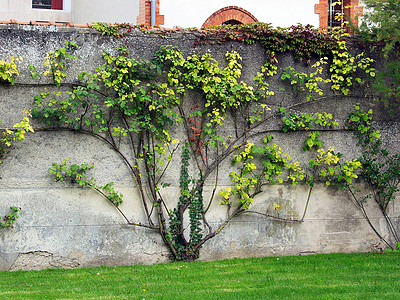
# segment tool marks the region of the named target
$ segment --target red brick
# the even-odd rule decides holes
[[[137,18],[137,24],[143,24],[149,26],[151,25],[151,2],[148,0],[139,0],[139,15]],[[159,1],[161,0],[157,0],[156,5],[156,25],[163,25],[164,23],[164,16],[160,15],[159,12]]]
[[[362,7],[360,6],[359,5],[359,0],[344,0],[342,5],[346,6],[350,5],[351,7],[349,9],[345,9],[345,19],[350,19],[357,27],[358,19],[357,21],[357,16],[361,16],[363,11]],[[321,3],[315,5],[315,10],[314,8],[315,13],[320,15],[319,16],[320,22],[319,27],[325,27],[328,25],[328,21],[329,1],[327,0],[319,0],[320,2]]]
[[[208,27],[217,25],[221,25],[224,22],[231,20],[236,20],[243,23],[251,23],[258,22],[258,21],[252,14],[241,8],[236,6],[227,6],[215,12],[206,20],[202,26],[203,27]]]
[[[75,27],[80,28],[87,28],[88,27],[87,24],[75,24]]]

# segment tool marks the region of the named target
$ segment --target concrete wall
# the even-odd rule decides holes
[[[158,234],[152,230],[127,226],[118,212],[95,192],[66,183],[56,183],[48,171],[52,162],[59,162],[68,156],[72,163],[95,162],[95,168],[91,174],[97,178],[99,184],[114,181],[117,189],[123,193],[125,201],[121,208],[128,217],[137,222],[145,222],[143,209],[129,172],[118,156],[98,139],[68,132],[54,132],[39,130],[44,126],[33,121],[36,133],[28,136],[24,143],[16,145],[0,167],[0,211],[3,216],[11,205],[22,207],[22,213],[14,228],[0,231],[0,270],[35,269],[50,267],[66,267],[164,262],[168,260],[168,252]],[[102,63],[102,50],[114,52],[118,46],[126,45],[133,56],[148,59],[163,44],[177,45],[187,55],[195,52],[209,50],[223,65],[225,52],[236,49],[243,58],[243,80],[249,83],[264,62],[264,51],[258,44],[246,46],[240,43],[226,43],[221,45],[193,47],[197,33],[183,32],[173,33],[167,40],[135,30],[127,37],[120,40],[103,36],[95,30],[38,26],[0,25],[0,59],[8,60],[11,55],[24,57],[24,62],[19,64],[21,74],[14,85],[0,85],[0,117],[3,121],[2,128],[10,127],[20,119],[24,109],[32,109],[33,97],[45,88],[53,89],[48,78],[32,79],[27,69],[28,64],[35,65],[39,72],[44,72],[45,53],[61,46],[68,39],[75,39],[80,48],[74,53],[79,59],[69,64],[67,82],[73,82],[80,72],[91,70]],[[244,214],[237,218],[219,235],[205,244],[201,251],[201,260],[238,257],[338,252],[371,251],[382,246],[347,193],[333,187],[327,188],[322,184],[317,184],[313,192],[309,208],[303,223],[288,223],[272,220],[256,214]],[[324,111],[333,113],[336,120],[343,124],[353,103],[363,101],[363,105],[376,111],[376,127],[380,128],[385,144],[397,152],[400,146],[399,125],[396,118],[392,119],[378,104],[366,102],[362,97],[330,97],[325,102],[307,106],[307,111]],[[283,184],[274,186],[265,186],[263,193],[257,195],[251,210],[263,213],[278,214],[273,209],[274,204],[280,204],[279,216],[298,218],[302,215],[309,190],[303,185],[294,186]],[[327,146],[335,146],[336,151],[344,153],[346,159],[355,158],[361,153],[351,132],[341,131],[329,131],[323,133],[321,138]],[[300,148],[308,133],[297,132],[287,135],[277,132],[273,134],[277,143],[295,159],[306,165],[309,157]],[[172,184],[162,191],[169,204],[176,203],[179,193],[179,156],[176,163],[172,166],[165,181]],[[279,79],[281,71],[288,65],[307,70],[303,64],[294,61],[291,55],[279,55],[279,74],[271,83],[272,90],[283,84]],[[381,214],[373,202],[368,200],[366,207],[374,224],[383,235],[388,237],[388,232]],[[207,215],[214,229],[227,217],[227,209],[216,201]],[[222,187],[230,185],[230,162],[225,162],[221,170],[219,183]],[[390,212],[398,226],[400,208],[397,201],[390,206]],[[272,107],[281,103],[293,103],[292,99],[283,98],[278,95],[270,99]],[[212,180],[205,185],[205,200],[211,193],[214,185]],[[269,129],[279,129],[278,123],[272,122]],[[174,136],[182,138],[177,131]]]

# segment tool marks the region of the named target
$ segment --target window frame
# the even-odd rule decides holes
[[[43,7],[34,7],[34,5],[38,5],[38,4],[34,4],[33,2],[34,0],[32,0],[32,9],[35,9],[35,10],[44,10],[44,11],[66,11],[66,4],[69,4],[69,7],[71,6],[71,0],[50,0],[50,2],[51,4],[43,5]],[[56,4],[54,3],[54,1],[60,1],[61,3],[58,3]],[[56,5],[58,4],[58,7]],[[57,8],[54,8],[56,6]],[[61,8],[58,8],[58,7],[61,7]],[[69,9],[70,12],[70,9]]]
[[[328,26],[331,27],[341,26],[342,22],[343,24],[343,20],[344,14],[343,16],[344,11],[343,2],[342,0],[340,4],[336,4],[334,7],[332,4],[339,1],[336,0],[329,0],[328,3]],[[335,17],[337,14],[341,14],[342,15],[342,19],[340,20],[336,20]],[[338,9],[335,8],[338,6],[340,5],[340,8]]]

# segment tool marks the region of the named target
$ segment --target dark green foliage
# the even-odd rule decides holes
[[[176,254],[175,257],[171,257],[175,260],[180,260],[184,259],[185,255],[187,242],[183,234],[183,219],[184,207],[188,205],[190,201],[190,195],[189,186],[190,182],[189,173],[188,169],[190,156],[188,147],[186,145],[182,147],[181,169],[180,174],[180,195],[179,200],[177,206],[170,214],[170,232],[172,239],[172,243],[176,250]]]
[[[385,68],[377,74],[377,79],[372,86],[378,94],[378,100],[384,101],[387,106],[392,108],[398,106],[400,99],[400,17],[400,0],[364,0],[366,7],[363,17],[363,22],[360,27],[360,32],[362,36],[367,43],[373,43],[381,49],[385,57]]]
[[[273,28],[271,24],[263,23],[253,23],[255,24],[234,25],[220,26],[208,28],[207,32],[203,32],[197,43],[220,43],[233,40],[243,42],[247,44],[252,44],[258,41],[266,50],[268,55],[273,63],[273,58],[276,53],[283,53],[287,51],[291,51],[296,59],[303,60],[310,63],[312,57],[318,57],[329,56],[333,50],[338,48],[335,40],[309,25],[297,25],[286,28]]]
[[[383,50],[386,55],[389,56],[393,54],[399,57],[400,51],[400,0],[364,0],[363,2],[367,9],[364,10],[363,21],[360,27],[361,33],[365,36],[378,42],[383,42],[384,46]]]
[[[173,245],[177,253],[171,258],[174,260],[194,260],[198,258],[200,248],[198,245],[202,239],[202,220],[204,211],[203,206],[202,186],[194,186],[191,190],[189,186],[191,182],[188,167],[189,167],[190,153],[187,142],[182,148],[181,168],[180,177],[180,184],[181,194],[176,208],[170,213],[170,224],[169,229],[171,236]],[[190,235],[188,240],[184,235],[183,213],[189,208]]]
[[[203,190],[202,186],[198,186],[195,190],[189,209],[190,229],[190,239],[191,247],[195,248],[196,258],[198,257],[200,248],[195,247],[199,244],[203,237],[202,232],[202,225],[203,227],[202,220],[204,211],[203,208]]]
[[[400,99],[400,56],[386,61],[385,62],[385,69],[377,73],[376,80],[371,84],[380,97],[379,100],[383,101],[386,107],[393,109],[397,106]]]

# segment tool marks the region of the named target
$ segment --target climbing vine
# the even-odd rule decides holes
[[[23,111],[26,115],[20,122],[15,124],[12,129],[6,128],[0,131],[0,164],[2,164],[5,158],[16,141],[22,142],[25,138],[25,134],[29,132],[33,132],[33,128],[31,126],[29,117],[32,117],[28,111]],[[21,212],[21,208],[11,206],[10,208],[11,212],[3,217],[2,222],[0,219],[0,229],[12,228],[15,222],[19,217],[19,213]],[[2,123],[1,119],[0,123]]]
[[[61,82],[66,76],[65,71],[67,67],[67,59],[76,59],[76,57],[69,53],[75,48],[77,48],[75,41],[71,41],[67,40],[65,43],[65,47],[61,47],[57,49],[53,52],[47,52],[46,59],[44,64],[48,69],[44,73],[44,75],[51,75],[55,85],[60,87]],[[30,67],[33,77],[37,77],[37,73],[35,73],[35,66]]]
[[[199,257],[201,247],[209,240],[217,235],[237,216],[247,212],[265,185],[288,183],[295,185],[301,183],[309,185],[309,195],[303,217],[297,220],[287,219],[283,216],[265,216],[287,221],[303,221],[313,187],[318,182],[346,189],[351,187],[363,165],[363,159],[346,160],[330,145],[325,146],[320,138],[322,131],[339,127],[332,114],[325,112],[305,113],[301,107],[321,100],[329,88],[333,93],[345,95],[366,76],[374,76],[373,61],[360,54],[355,56],[348,52],[344,39],[344,28],[326,35],[310,27],[295,26],[288,29],[272,29],[268,24],[259,24],[214,28],[201,33],[197,43],[217,43],[233,40],[251,44],[257,41],[266,48],[266,62],[257,73],[252,84],[242,81],[242,59],[237,51],[227,51],[223,64],[214,59],[210,52],[195,52],[186,57],[177,47],[162,45],[150,60],[140,60],[132,57],[126,47],[121,47],[116,52],[103,52],[103,63],[95,71],[82,73],[69,91],[44,91],[36,96],[32,115],[51,128],[94,136],[102,141],[118,154],[131,173],[142,202],[146,221],[141,222],[127,218],[121,208],[123,196],[112,183],[100,184],[90,174],[93,163],[69,163],[68,159],[53,163],[49,171],[56,181],[68,180],[72,183],[95,190],[111,202],[129,225],[145,227],[159,232],[173,260],[194,260]],[[308,132],[303,144],[298,146],[309,156],[308,165],[295,160],[276,143],[272,134],[266,127],[273,123],[281,133]],[[77,46],[70,41],[47,56],[46,65],[57,87],[63,84],[68,59],[74,59],[72,53]],[[310,73],[300,72],[291,66],[278,75],[276,54],[291,50],[295,57],[309,62],[315,58]],[[168,173],[172,163],[180,161],[179,198],[174,208],[166,198],[164,190],[172,184]],[[289,83],[289,88],[283,93],[297,100],[290,105],[276,105],[271,97],[278,97],[269,84],[269,78],[279,75],[283,83]],[[220,224],[209,225],[208,211],[216,201],[227,208],[227,219]],[[106,35],[125,36],[121,31],[132,29],[124,25],[109,25],[98,23],[92,26]],[[220,188],[221,164],[230,160],[232,164],[229,174],[232,185]],[[205,197],[210,181],[212,188],[210,196]],[[188,100],[188,95],[195,95],[196,100]],[[280,206],[274,203],[274,211]]]
[[[252,24],[231,25],[211,27],[201,34],[196,43],[197,44],[204,44],[208,43],[212,44],[230,41],[239,41],[247,44],[260,43],[266,50],[269,57],[274,57],[274,53],[282,53],[288,51],[292,52],[295,58],[310,63],[313,57],[322,57],[330,55],[332,50],[337,49],[338,46],[334,39],[309,25],[297,25],[286,28],[274,28],[271,24],[263,23],[254,23]]]
[[[15,124],[11,130],[7,128],[0,130],[0,164],[2,164],[5,158],[16,141],[22,142],[25,138],[25,134],[28,132],[33,132],[33,128],[31,127],[29,117],[32,117],[28,111],[23,112],[27,115],[20,122]],[[17,57],[11,56],[10,61],[0,60],[0,83],[9,83],[13,86],[15,82],[15,79],[19,74],[17,63],[23,61],[23,57]],[[19,217],[19,213],[21,212],[21,208],[13,206],[10,206],[11,213],[5,215],[2,220],[0,218],[0,229],[11,228],[15,225],[14,224]],[[3,123],[0,118],[0,124]]]
[[[127,36],[132,29],[131,25],[127,23],[115,23],[112,25],[102,22],[94,22],[96,23],[92,23],[91,27],[103,33],[101,34],[111,36],[111,35],[115,36],[119,38],[126,36]]]
[[[6,129],[1,130],[0,141],[0,164],[3,163],[3,160],[12,146],[14,142],[18,141],[22,142],[25,138],[25,134],[28,132],[33,132],[33,129],[30,124],[30,120],[31,114],[27,111],[23,111],[26,115],[20,122],[15,124],[12,129],[4,128]],[[1,119],[0,123],[2,123]]]
[[[21,212],[21,208],[12,206],[11,208],[10,206],[11,213],[8,214],[4,216],[2,220],[0,220],[0,229],[13,228],[14,224],[19,217],[19,213]]]
[[[97,191],[107,198],[111,203],[117,207],[124,201],[122,199],[123,195],[115,191],[113,187],[114,183],[112,182],[108,183],[103,186],[96,185],[96,180],[93,178],[88,178],[87,171],[94,168],[94,164],[90,165],[86,163],[80,164],[82,165],[73,164],[69,166],[68,165],[69,158],[63,160],[62,164],[53,163],[53,168],[49,168],[49,173],[54,175],[56,177],[56,181],[62,181],[66,178],[71,179],[73,183],[83,186],[89,187]]]
[[[392,238],[397,245],[400,243],[399,234],[396,228],[388,214],[388,205],[396,198],[396,194],[399,190],[400,176],[400,156],[398,153],[394,154],[390,154],[388,150],[383,147],[379,131],[373,129],[372,122],[373,115],[372,110],[364,111],[360,106],[360,102],[354,105],[354,112],[349,114],[348,119],[349,128],[353,130],[355,136],[358,140],[363,150],[359,160],[362,167],[361,177],[370,187],[372,192],[364,196],[357,196],[360,190],[354,187],[353,197],[355,201],[363,211],[364,215],[368,220],[370,225],[373,226],[370,221],[364,206],[365,200],[372,199],[377,203],[383,215]],[[381,236],[381,238],[390,248],[395,249],[389,242]]]

